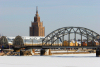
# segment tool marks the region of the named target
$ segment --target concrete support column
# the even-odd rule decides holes
[[[27,56],[32,55],[31,50],[20,50],[20,56]]]
[[[21,48],[14,48],[14,52],[20,52]]]
[[[1,48],[1,53],[3,50],[3,48]]]
[[[100,46],[100,42],[99,40],[99,44]]]
[[[96,51],[96,57],[100,57],[100,47],[98,47]]]
[[[35,55],[35,49],[31,49],[31,54],[34,55]]]
[[[51,50],[49,49],[44,49],[42,48],[40,52],[40,55],[51,55]]]

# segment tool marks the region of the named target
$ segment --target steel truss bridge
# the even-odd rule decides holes
[[[82,27],[62,27],[64,28],[60,28],[56,30],[55,30],[46,36],[42,41],[42,47],[45,48],[97,48],[97,44],[96,46],[95,41],[98,41],[100,46],[100,35],[92,30]],[[70,34],[74,33],[72,34],[74,34],[75,42],[75,46],[70,46]],[[80,45],[76,45],[76,41],[77,43],[76,38],[76,34],[79,34],[81,37],[81,47]],[[82,46],[82,36],[87,38],[86,42],[87,40],[87,46]],[[68,38],[68,45],[67,46],[65,45],[64,44],[65,39],[64,41],[64,39],[67,34]],[[91,44],[89,44],[89,41],[91,41]],[[60,40],[60,44],[59,42]]]

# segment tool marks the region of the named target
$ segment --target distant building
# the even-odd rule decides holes
[[[45,27],[43,27],[43,22],[40,22],[40,18],[38,12],[38,8],[36,6],[36,14],[34,18],[34,22],[32,22],[30,29],[30,36],[45,36]]]

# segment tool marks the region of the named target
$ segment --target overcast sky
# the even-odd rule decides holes
[[[38,6],[38,11],[40,18],[41,21],[43,21],[43,26],[45,26],[45,35],[46,35],[55,30],[62,27],[74,26],[74,27],[78,26],[79,27],[84,27],[92,30],[100,34],[100,21],[99,23],[100,19],[100,0],[0,0],[0,33],[6,36],[15,36],[19,35],[24,36],[29,36],[29,28],[31,25],[31,21],[34,21],[34,17],[36,13],[36,6]]]

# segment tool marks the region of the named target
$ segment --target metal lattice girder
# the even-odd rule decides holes
[[[87,38],[87,39],[91,38],[96,40],[96,39],[100,38],[100,35],[92,30],[82,27],[62,27],[64,28],[60,28],[52,32],[45,37],[42,41],[43,43],[41,44],[45,45],[49,42],[51,42],[51,46],[58,38],[62,38],[61,37],[69,34],[74,33],[81,35]]]
[[[8,41],[6,37],[7,36],[2,36],[0,39],[0,45],[5,46],[9,45],[8,44]]]
[[[23,46],[24,44],[22,37],[18,35],[18,37],[17,35],[13,41],[13,45],[16,46]]]

